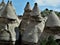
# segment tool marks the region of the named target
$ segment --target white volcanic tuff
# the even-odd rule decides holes
[[[10,35],[7,31],[7,25],[2,23],[1,25],[0,23],[0,40],[6,40],[6,41],[10,40]]]
[[[33,43],[37,43],[39,39],[39,37],[40,37],[42,32],[43,32],[45,26],[45,21],[43,19],[41,23],[40,22],[31,22],[31,21],[24,22],[24,24],[27,24],[27,25],[24,25],[24,28],[23,25],[22,25],[23,23],[21,23],[22,26],[21,26],[21,29],[24,29],[23,33],[22,33],[22,39],[23,41],[27,41],[27,42],[33,42]],[[28,22],[29,22],[29,23]],[[28,23],[28,24],[27,23]]]
[[[4,17],[3,19],[3,21],[5,21],[7,20],[4,20],[4,18],[11,19],[16,20],[11,23],[11,22],[8,24],[9,23],[5,24],[9,26],[7,27],[9,28],[5,30],[7,30],[11,33],[12,41],[16,41],[18,37],[16,37],[18,33],[16,31],[15,33],[15,28],[17,28],[19,26],[20,22],[12,6],[9,2],[8,2],[6,6],[5,6],[1,12],[1,16],[0,17]],[[1,36],[0,37],[0,39],[3,40],[9,41],[10,39],[10,34],[9,34],[3,30],[4,32],[5,33],[0,33],[0,35],[3,35]],[[5,29],[4,26],[3,28]],[[6,35],[7,33],[7,37]],[[2,25],[3,25],[3,24],[2,23]],[[0,24],[0,26],[1,26],[1,25]],[[18,29],[17,30],[18,32]],[[4,39],[4,37],[5,37],[5,38]]]
[[[3,14],[2,15],[2,16],[10,19],[16,19],[17,17],[14,11],[13,10],[11,5],[9,4],[7,4],[3,12],[5,13]]]
[[[18,27],[18,24],[17,23],[8,24],[8,27],[7,27],[7,24],[3,24],[4,23],[0,24],[0,40],[6,40],[6,41],[9,41],[11,39],[11,41],[16,41],[18,39],[19,36],[17,36],[17,32],[19,33],[17,27]],[[9,31],[10,33],[6,32]],[[17,32],[15,32],[17,30]],[[10,38],[10,36],[12,37]],[[1,33],[2,32],[2,33]],[[11,35],[10,35],[11,34]],[[17,37],[16,36],[17,36]]]
[[[21,25],[20,26],[21,30],[25,30],[22,32],[22,40],[25,41],[29,42],[36,43],[38,42],[39,38],[40,37],[42,32],[43,32],[45,26],[46,18],[41,17],[39,9],[37,5],[37,3],[35,3],[35,5],[32,11],[31,16],[36,16],[34,17],[39,16],[36,18],[40,18],[36,20],[39,22],[35,22],[37,21],[33,18],[27,18],[27,15],[26,18],[28,19],[22,19]],[[27,12],[23,13],[26,14],[26,13]],[[29,9],[30,11],[30,8]],[[30,13],[30,12],[29,11],[29,13]],[[41,21],[41,22],[40,23],[40,21]]]
[[[13,24],[8,24],[10,33],[11,33],[12,41],[16,41],[17,39],[16,40],[16,35],[17,35],[15,31],[16,31],[17,28],[17,32],[18,31],[17,26],[18,28],[18,24],[16,23],[11,23]],[[19,33],[20,32],[18,32],[18,33]],[[18,35],[18,37],[19,37],[19,36]]]
[[[31,10],[31,8],[29,2],[27,2],[26,7],[25,6],[24,10]]]
[[[47,27],[58,27],[56,26],[60,27],[60,21],[58,16],[56,15],[54,11],[53,10],[50,14],[49,16],[48,14],[48,18],[46,24]]]
[[[36,2],[32,10],[32,16],[41,16],[41,13],[38,7],[37,3]]]
[[[19,20],[13,7],[10,3],[9,1],[6,5],[6,7],[5,5],[1,12],[0,16],[3,17],[11,19],[13,19],[17,20],[18,24],[19,23],[21,22]]]
[[[60,35],[58,34],[54,36],[54,40],[59,39],[60,39]]]
[[[8,0],[8,2],[3,8],[1,12],[0,16],[3,17],[11,19],[15,19],[20,23],[18,18],[13,7],[12,2],[9,2]]]

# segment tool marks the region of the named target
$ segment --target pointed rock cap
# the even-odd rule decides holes
[[[0,3],[5,4],[4,0],[2,0],[2,2]]]
[[[11,2],[8,0],[7,5]]]
[[[33,15],[33,16],[37,16],[38,15],[39,16],[40,15],[40,11],[38,7],[38,4],[36,2],[35,4],[32,11]]]
[[[16,19],[17,17],[17,16],[14,11],[13,7],[10,5],[9,0],[6,6],[2,12],[1,16],[7,18],[12,19]]]
[[[2,3],[4,3],[4,0],[2,0]]]
[[[4,1],[5,0],[2,0],[1,4],[0,5],[0,16],[1,18],[1,13],[3,9],[4,11],[4,8],[6,5]]]
[[[12,5],[12,1],[10,1],[11,7]]]
[[[55,12],[51,10],[50,12],[50,16],[49,14],[46,24],[46,27],[60,27],[60,21],[58,17],[55,13]]]
[[[48,8],[44,9],[47,11],[48,11]]]
[[[27,2],[26,7],[23,9],[26,11],[31,11],[31,8],[29,2]]]
[[[1,4],[0,5],[5,5],[5,4],[4,0],[2,0]]]

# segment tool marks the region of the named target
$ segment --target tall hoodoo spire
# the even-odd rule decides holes
[[[35,16],[40,15],[40,11],[38,7],[38,5],[39,4],[35,3],[32,11],[34,17],[35,14]]]
[[[27,2],[26,7],[23,9],[26,11],[31,11],[31,8],[29,2]]]

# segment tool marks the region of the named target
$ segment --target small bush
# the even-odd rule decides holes
[[[45,39],[41,41],[40,45],[57,45],[59,44],[55,41],[53,36],[49,36],[47,41],[46,39]]]

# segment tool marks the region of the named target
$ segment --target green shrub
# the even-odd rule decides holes
[[[55,41],[53,36],[49,36],[47,41],[46,39],[45,39],[40,42],[40,45],[57,45],[59,44]]]

